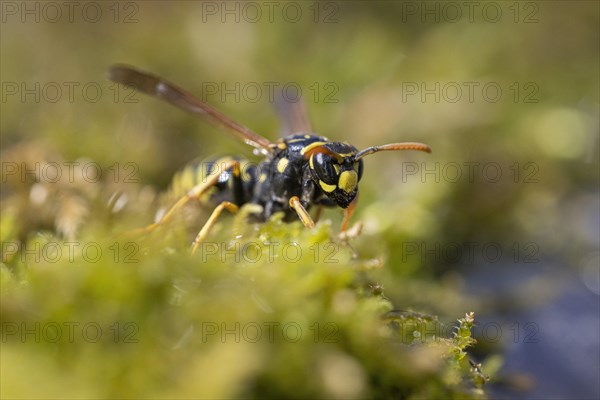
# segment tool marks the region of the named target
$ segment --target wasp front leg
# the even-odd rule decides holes
[[[358,200],[358,193],[357,195],[347,208],[345,209],[340,232],[338,238],[346,243],[350,239],[355,238],[359,236],[362,230],[362,224],[360,221],[355,223],[350,229],[348,229],[349,223],[351,218],[355,211]],[[353,249],[354,254],[356,254]]]
[[[341,232],[345,232],[347,229],[351,218],[355,211],[358,200],[358,193],[346,209],[344,209],[344,213],[341,228]]]
[[[310,215],[306,209],[302,204],[298,196],[292,196],[289,201],[289,205],[297,214],[299,218],[305,226],[305,227],[310,229],[314,228],[315,224],[313,220]]]
[[[303,180],[304,180],[303,189],[302,188],[301,199],[297,196],[292,196],[289,200],[289,204],[290,208],[294,210],[306,228],[312,228],[315,226],[315,222],[311,217],[307,210],[308,206],[312,203],[314,198],[315,188],[313,182],[306,175]]]

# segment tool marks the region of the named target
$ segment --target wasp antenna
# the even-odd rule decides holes
[[[427,145],[422,143],[414,142],[407,142],[403,143],[394,143],[377,146],[370,147],[360,151],[355,157],[355,162],[366,156],[380,151],[412,150],[424,151],[425,152],[430,153],[432,152],[431,148]]]
[[[341,161],[343,158],[338,154],[332,151],[323,145],[318,142],[307,146],[301,150],[301,153],[305,159],[309,159],[313,155],[317,153],[321,153],[326,154]]]

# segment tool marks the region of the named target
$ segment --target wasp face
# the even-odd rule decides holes
[[[309,163],[312,179],[325,194],[331,199],[335,201],[337,205],[343,208],[347,208],[356,196],[358,188],[357,185],[362,176],[363,164],[362,160],[355,161],[355,155],[358,151],[352,146],[341,143],[328,143],[310,153]]]

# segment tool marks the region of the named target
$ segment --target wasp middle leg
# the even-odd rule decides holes
[[[240,164],[238,160],[230,160],[222,164],[222,169],[208,178],[206,181],[195,186],[191,189],[183,196],[162,216],[158,222],[151,224],[144,228],[133,231],[133,233],[146,233],[151,232],[171,219],[175,212],[192,200],[199,200],[204,193],[219,182],[219,179],[221,175],[231,169],[232,173],[231,179],[238,180],[240,179]]]
[[[236,213],[239,211],[239,207],[233,203],[226,201],[222,201],[213,211],[211,215],[199,232],[192,243],[191,254],[194,254],[199,246],[204,240],[207,236],[210,230],[215,224],[217,219],[223,210],[226,209],[232,213]]]

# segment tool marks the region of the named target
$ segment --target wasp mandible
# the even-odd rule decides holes
[[[226,157],[203,163],[208,168],[201,168],[197,165],[188,165],[174,180],[174,190],[181,194],[178,201],[157,221],[142,230],[151,231],[167,222],[177,210],[190,201],[206,201],[217,206],[192,243],[192,254],[206,237],[224,208],[235,214],[243,204],[252,204],[259,207],[252,214],[258,221],[264,221],[277,212],[283,212],[285,222],[299,218],[308,229],[314,227],[314,221],[308,212],[311,206],[328,207],[339,206],[345,210],[341,230],[345,231],[356,206],[359,182],[363,171],[363,158],[379,151],[414,150],[432,152],[427,144],[412,142],[394,143],[370,147],[360,151],[348,143],[331,141],[327,138],[313,133],[302,102],[277,101],[287,136],[272,142],[233,120],[178,86],[158,76],[124,65],[114,65],[107,71],[109,79],[165,101],[181,109],[201,116],[228,129],[235,136],[254,148],[266,158],[258,164],[252,166],[247,159],[240,157]],[[242,166],[250,165],[241,174]]]

